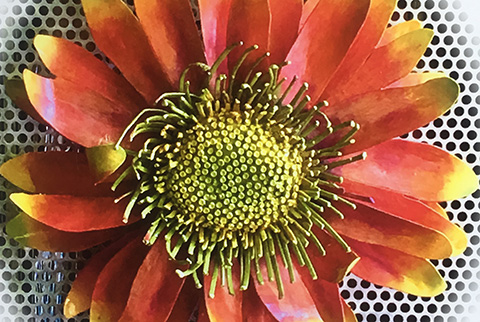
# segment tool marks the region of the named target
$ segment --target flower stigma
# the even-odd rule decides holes
[[[341,149],[354,142],[353,137],[360,125],[352,121],[334,125],[321,110],[327,103],[311,104],[306,82],[296,93],[291,94],[296,78],[285,87],[285,79],[278,79],[283,65],[271,65],[266,73],[253,71],[269,54],[262,55],[247,74],[239,79],[239,70],[248,55],[259,48],[254,45],[244,51],[229,76],[221,74],[212,79],[222,62],[240,43],[228,47],[212,66],[200,63],[190,65],[181,75],[178,92],[161,94],[154,107],[145,109],[133,120],[117,143],[118,148],[126,136],[143,142],[139,150],[131,153],[131,165],[121,174],[113,185],[113,191],[129,177],[136,177],[136,188],[124,195],[131,197],[123,216],[126,223],[133,209],[137,209],[143,218],[152,223],[144,238],[145,244],[152,245],[159,237],[165,240],[166,250],[171,258],[189,264],[188,269],[176,271],[180,277],[192,276],[197,286],[202,287],[203,275],[212,275],[208,293],[213,298],[218,280],[225,281],[230,293],[235,294],[232,267],[237,264],[241,291],[249,287],[252,266],[259,284],[263,284],[265,278],[276,282],[279,298],[283,297],[283,283],[279,270],[281,264],[288,270],[291,283],[295,280],[293,261],[308,268],[313,279],[318,278],[308,253],[325,254],[325,249],[313,231],[314,225],[332,235],[348,253],[351,249],[322,216],[323,212],[332,212],[344,218],[334,204],[339,202],[355,208],[354,204],[340,195],[342,178],[331,173],[332,168],[366,158],[365,153],[342,159]],[[201,90],[191,91],[186,75],[195,69],[201,70],[207,80]],[[261,260],[265,263],[267,276],[262,275]]]

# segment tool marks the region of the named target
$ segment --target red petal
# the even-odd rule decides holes
[[[458,97],[459,89],[458,85],[451,79],[445,77],[430,80],[416,86],[379,90],[348,99],[329,107],[325,111],[335,125],[353,120],[360,125],[360,129],[354,136],[356,143],[343,149],[344,154],[360,151],[413,130],[426,124],[446,112],[454,103]]]
[[[243,300],[243,317],[245,322],[275,322],[277,321],[268,310],[263,303],[257,294],[254,287],[250,286],[244,293]]]
[[[198,3],[200,12],[203,37],[203,39],[205,46],[205,51],[208,64],[212,65],[221,53],[231,44],[227,44],[227,27],[230,8],[232,0],[218,0],[214,1],[210,0],[199,0]],[[224,69],[220,70],[221,74],[226,72],[226,65]]]
[[[211,280],[211,275],[204,275],[204,292],[206,307],[211,322],[224,321],[226,317],[228,317],[228,321],[237,322],[243,321],[242,308],[242,304],[243,292],[240,291],[239,272],[235,272],[232,274],[233,278],[233,286],[235,291],[235,295],[230,295],[227,286],[221,286],[216,288],[215,293],[215,297],[211,298],[209,295]]]
[[[269,5],[271,17],[270,25],[268,49],[271,54],[270,59],[270,63],[280,64],[284,61],[290,49],[297,38],[303,5],[303,0],[284,0],[280,1],[274,0],[269,0]]]
[[[449,220],[449,217],[445,209],[440,205],[436,202],[432,202],[422,201],[423,205],[424,204],[433,210],[444,218],[448,220]]]
[[[365,196],[372,197],[373,203],[368,203],[360,201],[353,201],[356,203],[361,203],[366,206],[385,212],[389,214],[440,232],[446,236],[449,240],[453,249],[451,256],[457,256],[464,252],[467,245],[467,237],[464,231],[434,210],[421,202],[390,191],[371,187],[345,180],[342,185],[346,191]]]
[[[408,195],[421,200],[434,201],[451,200],[466,196],[473,192],[478,186],[478,179],[474,172],[464,163],[456,157],[438,148],[425,144],[401,140],[390,140],[367,150],[367,159],[363,161],[352,163],[333,171],[351,181],[375,187],[391,190]]]
[[[315,307],[315,304],[305,285],[295,268],[294,270],[295,282],[291,284],[288,274],[285,269],[280,268],[280,274],[283,281],[284,289],[284,298],[279,299],[277,286],[275,282],[267,280],[267,271],[265,263],[261,261],[260,265],[262,274],[265,278],[264,284],[260,285],[255,276],[251,276],[255,281],[255,288],[260,298],[272,315],[279,321],[322,321]]]
[[[91,303],[90,318],[93,321],[118,321],[126,305],[130,290],[138,270],[142,263],[150,248],[146,246],[141,242],[141,238],[136,238],[115,255],[108,263],[101,272],[95,285]]]
[[[64,195],[32,195],[21,193],[15,193],[10,195],[11,200],[27,214],[33,218],[53,228],[64,231],[77,232],[81,232],[95,230],[100,230],[117,227],[126,226],[122,220],[126,205],[124,202],[119,203],[115,203],[113,198],[101,197],[80,197]]]
[[[344,322],[357,322],[357,318],[356,318],[355,314],[351,308],[345,301],[343,298],[341,299],[342,303],[344,316]]]
[[[308,0],[303,6],[302,14],[300,23],[299,30],[303,29],[303,27],[315,8],[320,0]]]
[[[199,304],[201,298],[203,298],[203,294],[200,290],[196,288],[192,278],[187,278],[176,301],[168,320],[170,322],[186,321],[190,321],[198,304]]]
[[[124,247],[133,236],[129,235],[128,238],[122,238],[96,254],[88,261],[84,268],[79,271],[72,285],[64,304],[64,314],[67,318],[71,318],[90,308],[93,291],[99,275],[107,263],[111,260],[114,255]]]
[[[416,65],[424,53],[433,36],[433,31],[429,29],[419,29],[411,32],[396,39],[392,42],[382,47],[377,48],[373,50],[368,58],[365,62],[354,74],[350,74],[348,80],[343,79],[343,82],[333,89],[326,98],[332,105],[353,96],[378,90],[407,75]]]
[[[89,26],[96,43],[100,48],[115,64],[122,72],[125,77],[145,98],[147,102],[151,104],[163,93],[167,91],[171,91],[172,87],[168,82],[167,77],[156,59],[146,35],[137,19],[130,9],[121,0],[106,0],[102,1],[94,0],[83,0],[82,3]]]
[[[7,223],[6,228],[7,234],[21,244],[30,247],[46,251],[59,252],[72,252],[84,250],[103,243],[125,233],[125,229],[121,228],[105,230],[76,233],[67,232],[58,230],[43,224],[33,219],[28,215],[21,213]]]
[[[171,261],[165,249],[165,243],[162,241],[157,241],[152,247],[138,271],[132,286],[126,307],[121,317],[120,321],[166,321],[172,310],[185,280],[175,274],[175,269],[178,265]]]
[[[361,258],[359,262],[353,269],[353,273],[366,280],[375,284],[390,287],[413,295],[425,297],[432,297],[437,295],[444,291],[447,286],[438,272],[430,262],[422,258],[415,257],[390,248],[358,242],[358,241],[347,239],[347,241],[358,254]]]
[[[342,62],[331,79],[321,98],[328,98],[334,94],[340,86],[344,83],[349,76],[354,74],[358,69],[367,59],[374,49],[386,27],[389,21],[396,4],[396,0],[372,0],[370,6],[366,19]]]
[[[344,248],[332,237],[324,231],[315,227],[313,227],[314,233],[325,249],[326,253],[323,257],[315,247],[307,248],[307,251],[316,271],[318,278],[335,283],[341,282],[346,275],[350,272],[352,268],[358,260],[358,257],[352,252],[346,252]]]
[[[68,138],[84,146],[89,147],[116,142],[126,127],[141,107],[146,105],[130,104],[108,99],[95,90],[75,82],[71,82],[62,78],[50,79],[42,77],[25,69],[24,76],[26,87],[30,100],[40,115],[51,125],[62,134]]]
[[[394,26],[387,28],[381,38],[377,46],[378,47],[382,47],[390,43],[400,37],[413,31],[418,30],[422,28],[422,26],[420,22],[416,20],[409,20],[411,21],[406,21],[398,24]]]
[[[291,79],[297,75],[302,82],[308,82],[310,85],[309,94],[314,100],[318,99],[325,88],[329,80],[345,56],[357,33],[365,19],[369,5],[370,0],[340,0],[336,1],[324,0],[320,0],[301,31],[287,58],[292,63],[282,69],[282,75]]]
[[[26,91],[24,82],[19,79],[5,79],[5,94],[10,97],[14,104],[25,112],[38,122],[43,124],[47,123],[45,121],[38,113],[30,102]]]
[[[58,77],[69,81],[77,85],[81,88],[86,88],[96,92],[118,105],[119,110],[138,110],[145,107],[145,101],[142,97],[130,84],[127,80],[113,71],[109,67],[86,50],[79,46],[65,39],[44,35],[37,35],[34,40],[34,44],[42,60],[51,72]],[[68,94],[72,95],[72,91]]]
[[[343,220],[335,214],[327,213],[323,214],[324,218],[329,222],[336,231],[343,235],[353,239],[367,243],[386,246],[419,257],[437,259],[449,257],[452,253],[452,247],[446,236],[437,231],[402,219],[374,209],[357,202],[357,210],[355,210],[339,203],[335,206],[346,216]]]
[[[150,41],[157,58],[168,76],[172,84],[176,84],[179,79],[182,72],[190,63],[201,62],[205,62],[205,58],[202,45],[194,19],[189,0],[164,0],[160,1],[142,0],[135,0],[135,8],[141,24]]]
[[[105,188],[95,187],[95,179],[90,170],[85,153],[50,151],[48,152],[34,152],[21,155],[4,163],[0,167],[0,174],[12,183],[23,190],[34,193],[59,194],[86,195],[111,195],[110,187]]]

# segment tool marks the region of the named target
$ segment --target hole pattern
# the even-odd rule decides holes
[[[459,82],[462,92],[459,101],[453,109],[437,120],[402,137],[407,139],[429,143],[443,148],[469,163],[480,175],[480,146],[478,142],[480,123],[478,108],[480,101],[479,83],[480,79],[480,32],[472,24],[474,15],[458,0],[399,0],[397,9],[392,17],[391,23],[396,24],[405,20],[418,19],[427,27],[435,30],[435,39],[417,66],[418,70],[444,71]],[[6,161],[16,155],[32,151],[75,149],[73,145],[50,129],[39,124],[23,112],[16,108],[5,94],[4,79],[20,75],[25,68],[42,73],[47,73],[33,47],[32,41],[35,34],[48,34],[69,39],[78,43],[109,64],[108,60],[97,48],[90,35],[79,0],[1,0],[0,8],[0,162]],[[455,258],[434,262],[448,282],[448,291],[434,298],[420,298],[377,286],[350,275],[344,282],[341,289],[344,297],[356,311],[359,321],[460,322],[474,321],[479,314],[477,304],[480,300],[480,232],[479,191],[465,199],[444,204],[451,219],[467,231],[469,238],[469,246],[465,253]],[[23,248],[5,235],[4,225],[17,211],[7,199],[8,194],[15,190],[11,184],[0,178],[0,306],[0,316],[4,322],[41,321],[66,321],[61,312],[63,302],[77,271],[91,255],[91,251],[76,253],[52,253]],[[84,313],[71,321],[88,321],[88,314]]]

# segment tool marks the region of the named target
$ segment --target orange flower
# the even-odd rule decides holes
[[[199,38],[188,0],[135,0],[135,14],[119,0],[83,0],[84,10],[95,41],[121,72],[117,73],[74,43],[48,36],[36,36],[34,43],[43,61],[56,78],[44,78],[26,69],[23,77],[30,104],[11,81],[8,86],[14,100],[69,139],[85,147],[82,152],[27,153],[1,165],[0,173],[24,191],[10,197],[23,212],[7,224],[7,232],[22,244],[43,250],[71,252],[110,242],[79,272],[65,303],[65,316],[70,317],[90,308],[91,320],[130,321],[185,321],[198,309],[199,320],[264,321],[355,321],[355,316],[338,292],[338,284],[349,271],[371,282],[420,296],[435,296],[447,286],[429,260],[462,254],[467,242],[465,234],[451,222],[437,202],[466,196],[477,188],[477,178],[463,162],[441,150],[424,144],[394,139],[442,115],[456,101],[459,89],[454,81],[440,73],[410,74],[432,39],[432,32],[413,20],[386,29],[395,0],[284,0],[199,0],[203,39]],[[131,143],[124,139],[130,133]]]

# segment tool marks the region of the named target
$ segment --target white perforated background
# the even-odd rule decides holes
[[[392,24],[411,19],[421,20],[426,26],[435,30],[436,35],[432,44],[418,66],[419,70],[444,71],[461,84],[462,95],[454,109],[441,118],[424,127],[409,134],[405,138],[434,144],[464,159],[480,174],[480,144],[477,139],[480,133],[480,119],[478,115],[480,72],[480,8],[478,0],[400,0],[396,11],[392,18]],[[77,42],[95,54],[105,59],[96,47],[90,36],[81,8],[80,0],[0,0],[0,162],[29,151],[41,151],[47,149],[68,149],[72,146],[51,130],[40,125],[14,106],[4,92],[3,79],[20,76],[25,67],[43,74],[43,68],[32,46],[34,34],[50,34]],[[478,190],[473,196],[445,205],[452,220],[464,228],[469,236],[469,247],[463,255],[438,262],[438,267],[447,280],[449,288],[445,293],[434,298],[420,298],[381,288],[351,276],[344,282],[342,294],[357,312],[359,321],[394,321],[475,322],[480,321],[480,231],[479,194]],[[14,207],[6,198],[15,188],[0,178],[0,307],[0,321],[66,321],[61,312],[62,303],[76,272],[91,255],[90,251],[79,253],[51,253],[21,248],[3,232],[4,223],[16,214]],[[88,314],[84,314],[70,321],[88,321]]]

